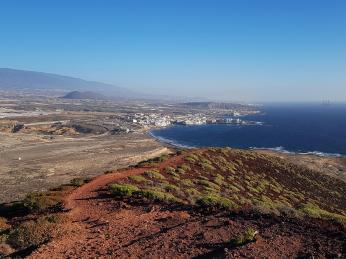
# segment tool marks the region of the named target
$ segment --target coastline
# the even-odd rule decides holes
[[[327,175],[342,181],[346,182],[346,156],[342,155],[338,156],[330,156],[314,152],[307,153],[298,153],[286,151],[282,149],[264,148],[250,148],[244,150],[252,150],[255,152],[259,152],[268,155],[274,156],[285,160],[289,162],[297,165],[306,167],[314,171],[318,171],[322,174]],[[177,144],[173,141],[167,140],[156,136],[148,130],[146,134],[161,144],[169,149],[177,150],[182,149],[194,149],[199,147],[190,147],[182,145]]]
[[[172,140],[167,139],[162,137],[156,136],[153,132],[152,134],[152,129],[150,129],[147,131],[147,135],[158,141],[160,143],[164,145],[166,145],[172,148],[177,149],[194,149],[199,147],[184,145],[177,143]]]
[[[283,147],[279,146],[280,147],[256,147],[242,148],[238,148],[238,149],[266,151],[270,151],[275,152],[280,154],[299,155],[307,155],[321,157],[342,158],[346,158],[346,155],[341,154],[337,153],[330,153],[318,151],[314,151],[298,152],[288,150]],[[173,148],[182,148],[189,149],[202,148],[205,146],[195,146],[180,144],[173,140],[162,137],[156,135],[151,131],[159,128],[151,128],[146,131],[147,134],[161,143]],[[231,146],[230,146],[232,148],[236,148]]]

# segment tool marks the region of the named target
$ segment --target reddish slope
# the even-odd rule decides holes
[[[69,234],[62,239],[54,240],[48,244],[43,246],[29,257],[34,258],[56,258],[67,257],[73,255],[77,257],[81,256],[89,243],[93,242],[105,244],[104,236],[102,236],[100,241],[96,241],[98,236],[95,232],[99,233],[98,226],[106,226],[110,227],[111,222],[117,224],[113,216],[119,213],[111,214],[108,210],[109,204],[103,204],[102,199],[98,199],[99,192],[109,184],[120,180],[132,175],[139,175],[152,168],[132,168],[130,169],[117,171],[112,173],[102,175],[95,178],[90,182],[78,188],[65,198],[64,207],[68,210],[69,222],[65,225]],[[160,164],[159,168],[164,168],[167,166],[175,164],[182,158],[178,156],[175,156]],[[129,211],[124,213],[127,218],[135,217],[136,213]],[[131,225],[136,224],[130,220],[124,225]],[[100,252],[103,250],[100,247]],[[89,255],[86,252],[85,256]],[[112,246],[115,244],[108,244]]]
[[[199,213],[188,208],[176,207],[169,207],[157,204],[126,202],[129,200],[106,196],[103,190],[108,184],[122,180],[131,175],[141,174],[150,168],[130,168],[130,169],[99,176],[92,181],[75,190],[66,198],[65,207],[71,210],[68,214],[69,218],[65,225],[67,232],[64,236],[53,240],[33,253],[29,258],[85,258],[98,257],[105,258],[185,258],[198,257],[205,258],[216,257],[239,258],[280,258],[313,257],[318,258],[342,256],[346,246],[344,242],[346,235],[344,231],[340,228],[316,221],[307,222],[280,217],[266,216],[248,213],[240,213],[218,212],[207,214]],[[230,247],[227,242],[245,231],[249,227],[259,230],[259,237],[255,242],[239,247]],[[182,156],[174,156],[160,165],[160,169],[181,163]]]

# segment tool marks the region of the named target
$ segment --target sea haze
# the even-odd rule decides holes
[[[244,117],[249,120],[260,121],[264,123],[263,125],[249,125],[245,126],[227,125],[176,126],[151,131],[151,134],[161,140],[172,144],[189,147],[204,147],[208,146],[221,147],[227,146],[239,148],[260,148],[273,149],[285,152],[308,153],[314,153],[320,155],[346,155],[346,104],[333,104],[329,105],[313,104],[292,104],[288,105],[266,105],[262,107],[262,114]]]

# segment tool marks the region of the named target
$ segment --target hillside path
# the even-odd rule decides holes
[[[111,249],[115,245],[114,242],[126,241],[130,233],[126,233],[127,226],[141,224],[142,221],[151,220],[148,218],[138,217],[138,211],[130,210],[122,210],[118,211],[113,208],[114,204],[108,200],[106,203],[104,197],[100,197],[100,191],[110,184],[133,175],[138,175],[150,170],[157,169],[161,169],[173,164],[180,160],[181,156],[174,156],[163,162],[158,167],[144,168],[129,168],[98,176],[91,181],[74,190],[72,193],[67,196],[64,202],[64,207],[69,211],[67,221],[64,225],[68,233],[61,238],[54,239],[47,244],[42,246],[27,258],[88,258],[92,255],[97,255],[98,252],[104,254],[108,252],[103,250]],[[112,234],[117,240],[109,240],[104,233]],[[118,232],[125,235],[123,239],[120,238]],[[123,221],[126,216],[127,222]],[[109,258],[113,257],[110,254]]]

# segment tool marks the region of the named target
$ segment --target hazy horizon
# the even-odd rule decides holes
[[[273,1],[197,1],[65,1],[48,2],[41,0],[25,1],[5,0],[0,3],[0,27],[2,34],[0,67],[51,73],[108,83],[139,92],[147,92],[159,95],[196,97],[220,100],[255,102],[306,102],[327,100],[341,102],[346,100],[346,3],[339,1],[295,1],[283,2]]]

